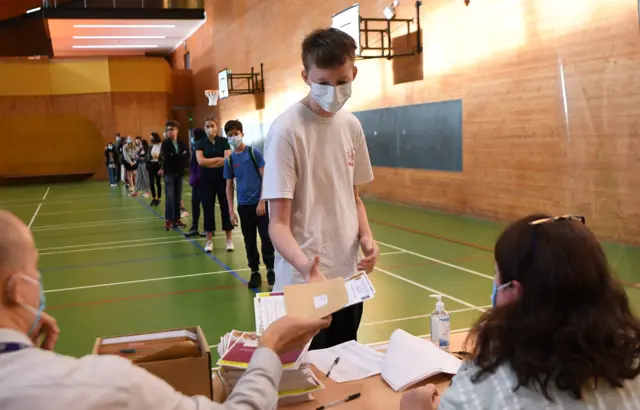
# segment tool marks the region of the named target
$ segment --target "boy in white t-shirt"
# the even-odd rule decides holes
[[[349,112],[341,109],[351,95],[351,84],[356,76],[355,58],[356,44],[350,36],[337,29],[319,29],[307,36],[302,45],[303,79],[310,87],[310,93],[279,116],[269,130],[265,146],[265,166],[262,198],[270,202],[270,236],[276,249],[275,269],[278,273],[274,289],[280,291],[286,285],[304,283],[309,279],[324,276],[328,278],[347,277],[359,270],[373,271],[380,250],[373,239],[364,204],[358,195],[358,186],[373,181],[373,174],[363,129],[357,118]],[[334,314],[331,326],[314,338],[312,349],[326,348],[351,340],[355,340],[362,315],[362,303],[344,309]],[[365,256],[359,261],[359,248]]]

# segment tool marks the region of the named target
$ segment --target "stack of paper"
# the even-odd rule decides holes
[[[263,293],[257,294],[254,300],[254,304],[256,327],[256,334],[261,335],[274,322],[287,314],[288,310],[300,317],[311,318],[319,318],[349,306],[369,300],[374,298],[376,292],[366,273],[359,272],[343,280],[339,278],[327,281],[286,287],[284,292]]]
[[[324,385],[316,378],[306,362],[306,356],[310,343],[300,351],[293,351],[280,356],[284,370],[279,389],[279,405],[313,400],[311,393],[325,389]],[[250,360],[259,345],[259,338],[255,333],[243,332],[235,330],[222,337],[218,349],[221,358],[218,362],[221,379],[230,393],[236,385],[248,367]]]
[[[383,379],[396,391],[401,391],[428,378],[440,373],[456,374],[461,364],[460,360],[448,353],[443,351],[427,340],[412,335],[398,328],[393,333],[389,342],[381,373]]]
[[[310,351],[308,354],[309,362],[315,366],[318,370],[325,374],[329,373],[329,377],[338,383],[342,383],[367,378],[381,373],[382,366],[385,355],[367,346],[360,344],[355,341],[351,341],[326,349]]]

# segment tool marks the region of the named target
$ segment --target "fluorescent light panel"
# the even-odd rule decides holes
[[[129,49],[150,48],[157,48],[159,45],[74,45],[73,48],[76,49]]]
[[[73,36],[73,39],[166,39],[166,36]]]
[[[42,10],[41,9],[41,7],[35,7],[37,8],[33,8],[26,11],[27,15],[28,14]]]
[[[78,24],[73,26],[76,28],[175,28],[175,25],[137,25],[133,24],[129,25],[125,24],[94,24]]]

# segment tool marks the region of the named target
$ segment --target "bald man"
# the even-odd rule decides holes
[[[91,355],[80,359],[59,355],[52,352],[59,333],[56,321],[44,312],[44,293],[37,268],[38,254],[32,235],[24,223],[10,213],[0,209],[0,224],[2,231],[0,238],[0,409],[23,410],[113,410],[117,409],[190,410],[209,410],[234,409],[253,410],[274,408],[278,398],[277,392],[283,368],[278,355],[303,346],[322,329],[330,326],[330,318],[314,321],[285,317],[270,326],[261,339],[261,347],[256,351],[246,372],[224,404],[217,404],[204,397],[187,397],[177,392],[165,382],[120,357]]]

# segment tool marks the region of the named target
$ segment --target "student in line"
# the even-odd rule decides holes
[[[187,226],[181,221],[180,210],[184,172],[189,156],[188,147],[178,139],[178,134],[180,125],[177,121],[169,120],[165,126],[165,132],[167,137],[163,142],[161,146],[161,154],[164,160],[161,171],[164,176],[165,190],[165,230],[169,230],[173,228],[182,228]]]
[[[145,198],[149,198],[150,185],[147,167],[150,157],[150,150],[147,141],[138,136],[136,139],[136,145],[137,149],[136,153],[137,173],[136,184],[134,192],[134,197],[137,192],[141,192]]]
[[[351,95],[351,84],[356,76],[355,58],[356,44],[350,36],[338,29],[319,29],[306,37],[302,45],[303,80],[310,88],[309,94],[278,117],[269,130],[265,146],[265,168],[262,199],[270,201],[270,236],[277,251],[275,259],[276,281],[274,290],[281,291],[286,285],[304,283],[319,272],[328,278],[347,277],[359,270],[372,271],[380,251],[373,238],[364,204],[358,193],[358,187],[374,179],[363,129],[355,116],[342,108]],[[362,303],[345,308],[333,315],[332,326],[314,338],[311,349],[327,348],[356,338],[363,311]],[[365,257],[358,262],[360,248]]]
[[[231,154],[231,149],[227,139],[218,135],[218,125],[214,118],[208,116],[205,120],[205,131],[207,138],[201,139],[196,145],[196,156],[198,164],[201,168],[201,175],[202,199],[204,218],[204,229],[207,235],[207,241],[205,247],[206,252],[213,252],[213,243],[212,239],[215,232],[215,200],[217,196],[221,212],[222,227],[226,235],[226,251],[234,251],[232,236],[233,226],[231,222],[226,195],[226,182],[223,175],[224,160]]]
[[[4,228],[0,239],[0,355],[0,409],[25,410],[47,409],[104,410],[152,409],[157,410],[256,410],[273,409],[277,404],[279,387],[283,371],[280,355],[301,348],[321,329],[329,325],[331,319],[309,320],[286,316],[270,325],[261,338],[259,347],[253,355],[249,366],[224,404],[216,403],[203,396],[188,397],[180,393],[164,381],[121,357],[109,355],[91,355],[80,358],[64,356],[53,352],[60,331],[54,318],[44,312],[45,306],[44,290],[38,270],[38,253],[31,232],[21,220],[6,211],[0,210],[0,225]]]
[[[189,183],[192,188],[191,198],[192,212],[192,224],[190,229],[185,235],[188,237],[197,236],[201,235],[198,228],[200,217],[200,208],[202,204],[202,193],[201,180],[202,170],[198,164],[196,153],[196,146],[200,140],[207,137],[204,129],[193,129],[193,135],[191,139],[191,153],[190,166]]]
[[[122,154],[121,150],[122,144],[121,135],[118,133],[116,133],[115,143],[114,147],[114,151],[116,154],[117,158],[117,162],[118,164],[116,168],[116,185],[120,184],[120,182],[122,179]]]
[[[127,188],[130,189],[131,193],[135,193],[135,185],[137,165],[136,160],[136,154],[137,150],[132,138],[128,135],[125,145],[123,149],[123,155],[125,168],[127,179]]]
[[[240,222],[251,276],[248,285],[250,289],[260,288],[262,279],[259,268],[260,260],[257,244],[257,231],[260,236],[263,261],[267,269],[267,278],[269,286],[273,286],[275,282],[274,263],[274,248],[269,235],[269,216],[266,202],[261,198],[264,169],[265,164],[262,154],[258,149],[244,144],[243,124],[236,119],[225,123],[225,132],[233,151],[226,161],[224,169],[224,176],[227,182],[226,195],[230,214],[234,225],[238,225],[238,215]],[[234,178],[237,184],[238,209],[236,214],[234,205]]]
[[[150,160],[147,166],[147,169],[149,174],[151,195],[153,199],[150,204],[152,206],[159,206],[162,195],[162,188],[160,170],[162,166],[161,143],[162,141],[157,132],[152,132],[150,137],[151,143],[150,156]]]
[[[623,410],[640,409],[640,321],[632,312],[627,295],[621,285],[611,273],[604,251],[594,234],[586,227],[584,218],[569,216],[552,218],[548,215],[529,215],[507,227],[495,244],[495,280],[491,298],[494,308],[483,315],[470,331],[468,341],[473,348],[470,359],[464,363],[438,404],[438,397],[433,385],[407,393],[402,399],[401,410],[461,409],[488,410],[516,409]]]
[[[117,151],[112,143],[108,143],[105,152],[105,164],[107,168],[110,183],[110,187],[117,187],[118,183],[117,176],[117,170],[120,166],[119,158]]]

